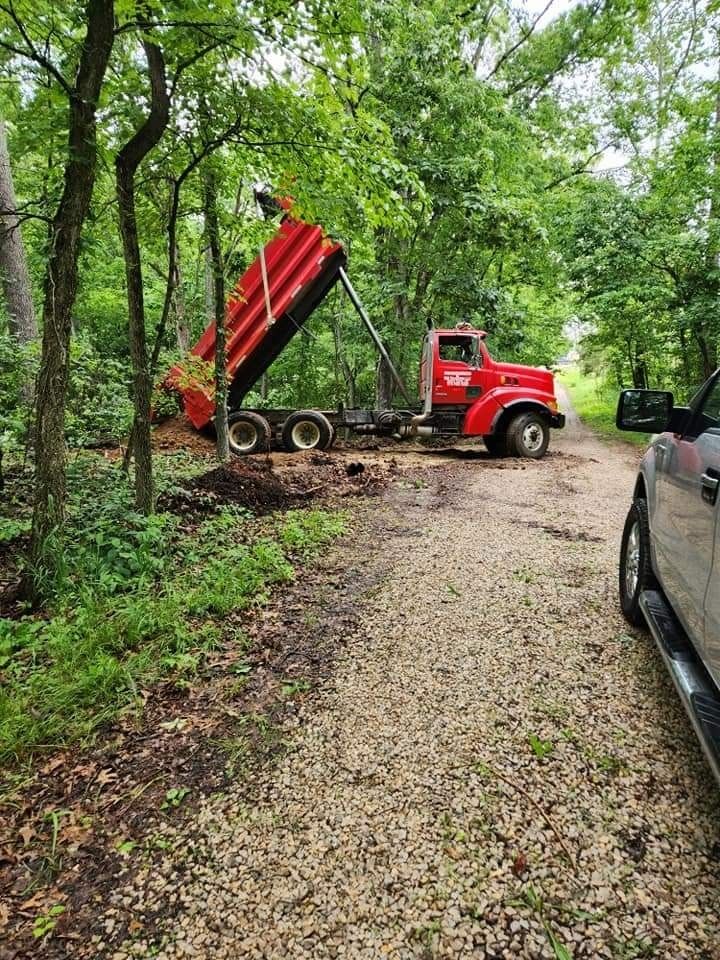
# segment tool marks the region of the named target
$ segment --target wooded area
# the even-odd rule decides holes
[[[655,650],[620,619],[611,591],[625,507],[637,478],[632,447],[602,444],[620,386],[668,387],[684,402],[717,366],[720,340],[720,0],[65,0],[0,0],[0,773],[0,955],[51,956],[402,956],[709,957],[717,951],[717,797],[702,783]],[[396,384],[349,300],[354,286],[414,399],[425,331],[468,323],[488,333],[489,357],[555,369],[561,365],[577,411],[546,460],[503,460],[523,430],[424,437],[395,448],[400,432],[332,441],[338,421],[325,420],[327,445],[231,458],[224,354],[187,355],[209,323],[225,334],[227,295],[279,226],[257,197],[292,198],[291,215],[324,228],[353,284],[337,283],[302,328],[294,321],[293,337],[243,401],[249,407],[391,410]],[[186,430],[175,398],[157,387],[173,367],[213,385],[220,409],[212,431]],[[553,395],[545,428],[565,422]],[[401,399],[409,422],[422,408]],[[465,397],[489,396],[467,380]],[[473,373],[487,373],[476,346]]]
[[[245,4],[103,0],[63,4],[0,0],[0,268],[3,294],[0,327],[0,462],[27,510],[3,516],[0,543],[24,555],[22,603],[58,610],[92,581],[96,599],[138,584],[132,573],[117,573],[118,537],[129,537],[138,553],[127,567],[151,576],[150,553],[173,539],[152,516],[159,488],[151,443],[151,409],[164,409],[152,386],[214,318],[222,324],[224,296],[276,227],[258,216],[253,187],[259,182],[295,199],[294,212],[344,242],[354,283],[408,382],[413,385],[425,326],[469,322],[488,331],[495,356],[550,366],[569,349],[568,332],[581,339],[582,368],[612,385],[668,386],[684,398],[717,366],[720,280],[720,41],[715,2],[705,0],[593,0],[525,5],[503,0],[400,3],[250,2]],[[339,286],[248,398],[279,406],[390,405],[392,383]],[[89,562],[83,532],[91,515],[107,515]],[[127,451],[118,461],[88,463],[81,450],[115,446]],[[28,623],[6,626],[8,650],[23,645]],[[161,467],[161,489],[175,482],[181,469]],[[98,562],[120,577],[108,593]],[[218,459],[228,459],[226,428],[219,430]]]

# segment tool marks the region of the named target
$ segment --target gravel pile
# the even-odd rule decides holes
[[[719,959],[720,829],[718,794],[661,661],[648,637],[630,632],[616,611],[616,550],[635,471],[631,454],[606,450],[572,423],[558,453],[539,464],[517,465],[499,474],[470,463],[453,465],[451,495],[432,488],[399,491],[363,508],[386,538],[366,563],[386,568],[384,585],[368,597],[363,631],[352,637],[332,685],[321,692],[286,756],[253,787],[205,803],[190,831],[173,837],[164,858],[126,877],[99,922],[92,955],[116,958],[313,958],[555,958],[709,960]],[[109,944],[130,919],[132,935],[121,947]]]

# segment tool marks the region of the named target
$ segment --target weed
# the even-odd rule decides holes
[[[519,569],[514,571],[513,572],[513,578],[518,581],[527,584],[535,584],[537,577],[533,572],[523,569]]]
[[[535,889],[531,884],[522,890],[519,902],[524,902],[536,916],[542,925],[554,956],[556,960],[572,960],[572,955],[569,950],[559,939],[546,917],[546,905],[540,892]]]
[[[541,739],[534,733],[530,733],[527,738],[531,748],[536,757],[542,759],[552,753],[554,749],[554,744],[550,741]]]
[[[437,955],[439,938],[442,928],[441,920],[436,920],[414,929],[413,934],[414,939],[422,945],[423,952],[423,956],[429,960]]]
[[[290,698],[302,693],[308,692],[311,687],[310,683],[305,680],[302,679],[298,680],[289,680],[284,683],[281,689],[282,695],[285,697]]]
[[[586,757],[596,765],[597,769],[612,776],[617,776],[628,768],[627,762],[622,758],[615,754],[611,753],[600,753],[588,748],[585,752]]]
[[[250,746],[246,735],[242,732],[237,735],[221,739],[216,742],[218,746],[226,756],[225,773],[231,779],[245,770],[250,754]]]
[[[120,855],[124,857],[128,857],[137,846],[137,841],[126,840],[118,843],[115,848]]]
[[[165,795],[165,798],[161,806],[162,811],[163,810],[179,807],[190,793],[190,789],[186,787],[178,787],[168,789]]]
[[[42,938],[52,931],[56,925],[58,918],[64,913],[66,909],[64,905],[58,904],[50,908],[47,913],[37,917],[34,922],[32,933],[34,938]]]
[[[348,523],[348,515],[344,512],[330,512],[319,510],[303,511],[293,510],[286,513],[280,525],[280,542],[297,554],[304,557],[315,554],[319,548],[345,533]]]

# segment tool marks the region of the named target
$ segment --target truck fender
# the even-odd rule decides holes
[[[519,391],[515,389],[508,390],[496,389],[480,397],[467,411],[462,431],[466,435],[491,435],[497,432],[502,432],[511,418],[517,413],[534,410],[550,418],[554,415],[547,402],[555,398],[538,391],[526,388]]]

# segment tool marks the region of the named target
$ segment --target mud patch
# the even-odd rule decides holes
[[[530,528],[539,529],[553,537],[555,539],[574,542],[599,543],[604,542],[602,537],[592,535],[583,530],[571,530],[546,524],[536,521],[528,521],[525,525]]]

